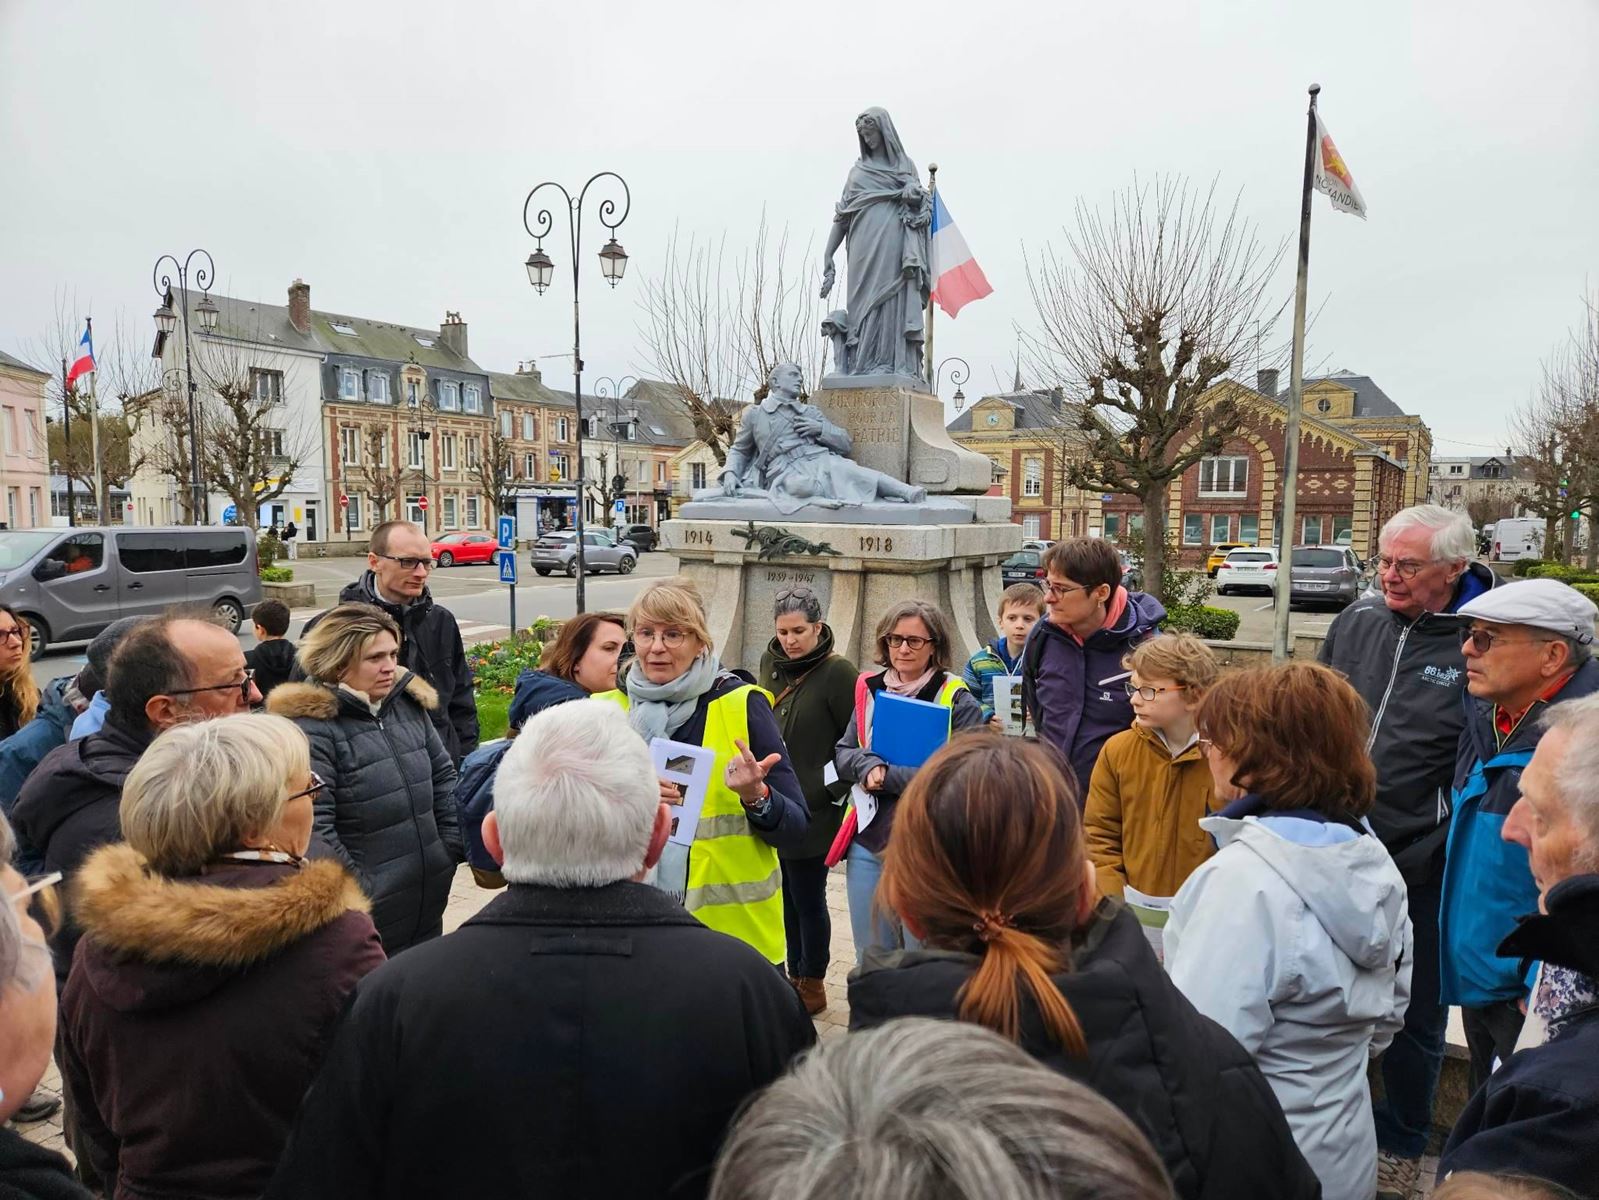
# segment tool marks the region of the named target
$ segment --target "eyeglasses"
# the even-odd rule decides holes
[[[22,629],[13,627],[8,629],[0,630],[0,642],[7,641],[15,641],[20,643],[26,639]]]
[[[669,649],[680,649],[690,637],[689,633],[680,629],[672,628],[659,631],[651,629],[634,630],[633,639],[635,644],[648,644],[658,641]]]
[[[1157,688],[1150,686],[1136,686],[1129,681],[1124,684],[1125,691],[1129,697],[1137,696],[1146,701],[1153,701],[1158,695],[1168,692],[1179,692],[1187,690],[1185,686],[1176,686],[1169,688]]]
[[[248,703],[256,674],[256,670],[247,668],[242,680],[223,684],[181,689],[174,689],[165,694],[172,695],[181,695],[215,691],[237,690],[240,694],[241,699]]]
[[[932,639],[911,635],[888,634],[885,640],[890,648],[907,648],[913,651],[918,651],[932,643]]]
[[[1080,591],[1085,593],[1089,590],[1081,585],[1071,584],[1059,584],[1046,580],[1044,584],[1044,590],[1047,595],[1053,597],[1059,597],[1074,591]]]
[[[432,558],[398,557],[387,554],[377,553],[376,557],[397,563],[406,571],[410,572],[420,569],[430,573],[436,568],[437,564]]]
[[[1208,757],[1215,743],[1212,740],[1201,736],[1196,738],[1196,742],[1201,753]]]
[[[1469,643],[1477,654],[1485,654],[1496,645],[1508,645],[1544,643],[1557,639],[1546,637],[1508,638],[1501,634],[1485,629],[1462,629],[1461,634],[1462,649]]]
[[[326,788],[326,784],[316,772],[311,772],[312,784],[309,788],[291,794],[285,798],[285,803],[304,797],[315,797]]]
[[[1441,560],[1421,560],[1407,559],[1397,560],[1387,555],[1380,555],[1375,559],[1379,574],[1392,570],[1396,571],[1400,578],[1404,580],[1412,580],[1425,567]]]

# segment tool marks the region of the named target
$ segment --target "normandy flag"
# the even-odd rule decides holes
[[[1316,189],[1328,195],[1332,205],[1337,210],[1366,218],[1366,205],[1342,157],[1317,112],[1316,116],[1317,130],[1314,171],[1314,185]]]

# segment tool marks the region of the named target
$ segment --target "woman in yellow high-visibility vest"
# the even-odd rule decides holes
[[[808,824],[808,810],[765,691],[722,669],[713,648],[703,601],[693,584],[679,577],[650,584],[636,599],[627,617],[637,656],[614,691],[598,696],[626,707],[631,725],[647,741],[657,737],[710,748],[717,756],[691,847],[668,843],[654,881],[709,927],[740,938],[780,968],[787,961],[778,851],[800,843]],[[669,804],[682,803],[674,784],[661,782],[662,800]]]

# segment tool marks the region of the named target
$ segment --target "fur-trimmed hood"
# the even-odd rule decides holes
[[[370,905],[357,882],[335,861],[314,861],[297,868],[288,864],[225,862],[199,878],[175,879],[156,874],[137,851],[121,843],[103,847],[84,862],[73,890],[73,911],[85,934],[77,960],[90,985],[110,1007],[123,1011],[164,1009],[201,999],[243,970],[264,961],[353,912],[366,914]]]
[[[321,683],[309,681],[283,684],[273,689],[265,705],[269,712],[289,718],[307,718],[321,720],[334,720],[343,711],[358,713],[371,711],[353,695]],[[435,689],[418,675],[402,669],[396,683],[379,707],[379,712],[386,712],[402,693],[411,697],[426,711],[431,712],[438,707],[438,695]]]

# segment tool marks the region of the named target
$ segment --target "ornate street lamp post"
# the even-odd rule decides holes
[[[582,222],[584,206],[589,188],[602,179],[614,180],[624,192],[619,217],[616,200],[607,198],[598,204],[596,215],[611,236],[599,253],[603,277],[614,287],[624,275],[628,257],[614,235],[630,211],[630,191],[622,177],[611,171],[595,173],[583,186],[576,198],[559,182],[547,181],[533,188],[524,201],[523,226],[537,244],[525,263],[530,283],[541,296],[553,280],[554,262],[542,248],[542,238],[551,234],[555,221],[549,208],[539,209],[535,220],[532,214],[533,198],[544,188],[554,188],[566,202],[573,286],[574,390],[577,465],[575,535],[575,561],[577,569],[574,607],[579,614],[585,611],[586,562],[584,548],[585,466],[583,450],[584,415],[581,385],[582,371],[579,288]]]
[[[184,360],[187,389],[190,456],[191,519],[196,525],[209,523],[207,500],[200,467],[199,430],[197,391],[193,373],[191,349],[192,331],[188,283],[190,267],[197,255],[204,256],[205,266],[195,266],[194,278],[203,295],[195,308],[202,330],[208,332],[215,329],[220,311],[208,296],[209,284],[214,281],[214,261],[207,250],[196,248],[180,263],[174,255],[166,254],[157,259],[151,279],[161,303],[153,316],[159,331],[169,336],[176,326],[177,314],[173,307],[174,296],[171,275],[162,273],[162,263],[170,261],[178,277],[178,293],[184,324]]]
[[[953,397],[956,411],[961,412],[965,399],[961,386],[969,380],[970,369],[965,360],[957,356],[949,356],[938,363],[934,378],[936,395],[941,384],[942,374],[946,365],[960,364],[951,368],[951,378],[956,387],[956,391]]]
[[[637,377],[629,375],[617,380],[604,376],[595,382],[595,393],[597,397],[609,400],[610,419],[608,423],[611,432],[614,473],[610,481],[609,503],[613,505],[616,501],[625,499],[626,475],[621,461],[619,427],[623,424],[622,399],[629,381],[636,385],[639,381]],[[636,424],[637,418],[637,406],[628,409],[627,420]]]

